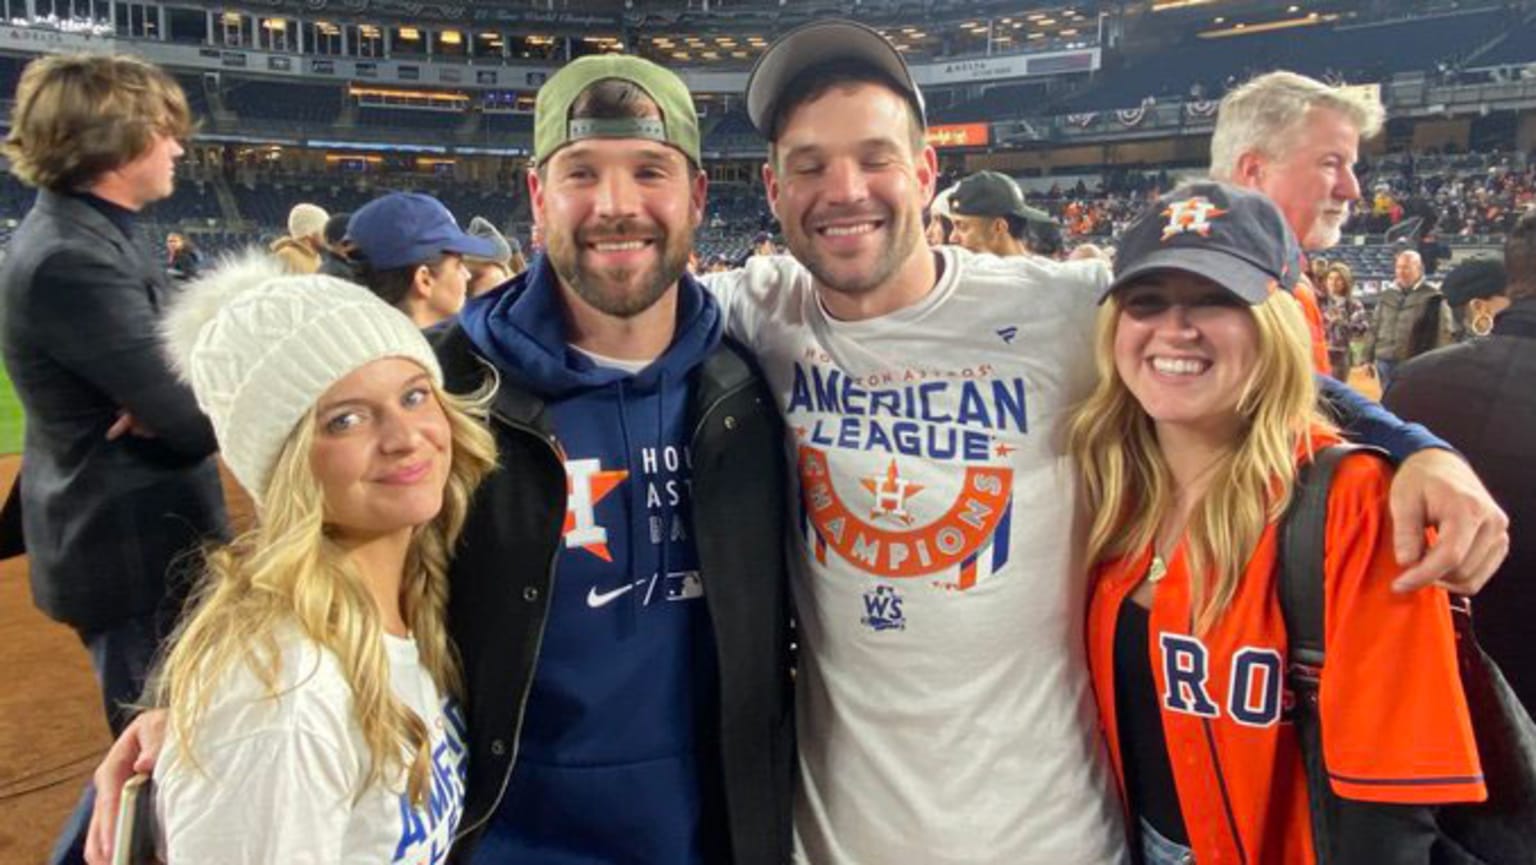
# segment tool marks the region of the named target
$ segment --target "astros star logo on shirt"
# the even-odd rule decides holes
[[[584,549],[606,562],[612,562],[612,557],[607,545],[608,536],[607,529],[596,522],[595,506],[629,476],[629,472],[624,470],[602,470],[600,459],[567,459],[565,463],[568,493],[568,505],[562,532],[566,547]]]

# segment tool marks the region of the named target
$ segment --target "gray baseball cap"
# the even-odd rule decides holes
[[[983,170],[964,178],[955,188],[949,199],[948,206],[952,215],[960,216],[992,218],[1014,216],[1029,219],[1037,219],[1046,214],[1027,206],[1023,193],[1018,185],[1011,177],[995,171]]]
[[[465,255],[465,258],[471,261],[484,261],[493,262],[505,265],[512,257],[512,248],[508,241],[498,229],[486,218],[479,216],[474,216],[468,226],[466,232],[470,236],[487,241],[495,247],[495,254],[490,256]]]
[[[796,27],[775,40],[755,63],[747,81],[746,94],[748,115],[755,128],[765,137],[771,138],[778,104],[786,89],[799,74],[812,67],[838,61],[856,61],[867,64],[890,78],[901,90],[915,110],[919,123],[926,128],[926,118],[923,97],[904,59],[892,43],[874,29],[847,19],[824,19]]]

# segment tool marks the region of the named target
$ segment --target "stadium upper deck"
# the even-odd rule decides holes
[[[752,156],[762,147],[735,107],[748,64],[775,33],[820,14],[850,14],[878,26],[909,56],[936,123],[987,123],[984,147],[1200,131],[1224,88],[1257,70],[1282,67],[1356,83],[1417,75],[1421,81],[1536,61],[1536,40],[1528,39],[1530,3],[1459,2],[1215,2],[1192,6],[1172,0],[1115,4],[1100,2],[940,2],[936,0],[833,0],[811,3],[660,2],[484,3],[458,6],[358,0],[333,9],[327,0],[254,7],[222,2],[195,6],[97,0],[0,0],[10,27],[0,27],[0,91],[11,92],[20,56],[39,50],[114,47],[144,54],[179,73],[210,140],[263,140],[317,146],[337,140],[518,153],[528,146],[532,94],[551,71],[572,57],[598,51],[635,51],[679,69],[697,95],[711,155]]]

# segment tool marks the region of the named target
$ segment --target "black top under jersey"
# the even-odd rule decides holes
[[[1166,839],[1185,846],[1189,844],[1161,722],[1161,710],[1148,647],[1149,611],[1127,596],[1117,618],[1114,640],[1114,669],[1117,723],[1128,802],[1132,814],[1145,820]]]

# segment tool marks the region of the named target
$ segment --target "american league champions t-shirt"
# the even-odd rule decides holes
[[[1124,823],[1113,795],[1090,690],[1083,644],[1085,585],[1075,467],[1065,448],[1066,419],[1093,384],[1092,342],[1097,296],[1109,277],[1101,264],[990,257],[942,247],[939,284],[920,303],[884,316],[854,323],[832,320],[818,300],[809,274],[789,257],[758,258],[711,283],[727,311],[727,332],[755,350],[786,420],[786,452],[794,471],[792,577],[802,639],[798,686],[800,784],[796,801],[796,861],[825,865],[909,862],[961,865],[1124,862]]]

